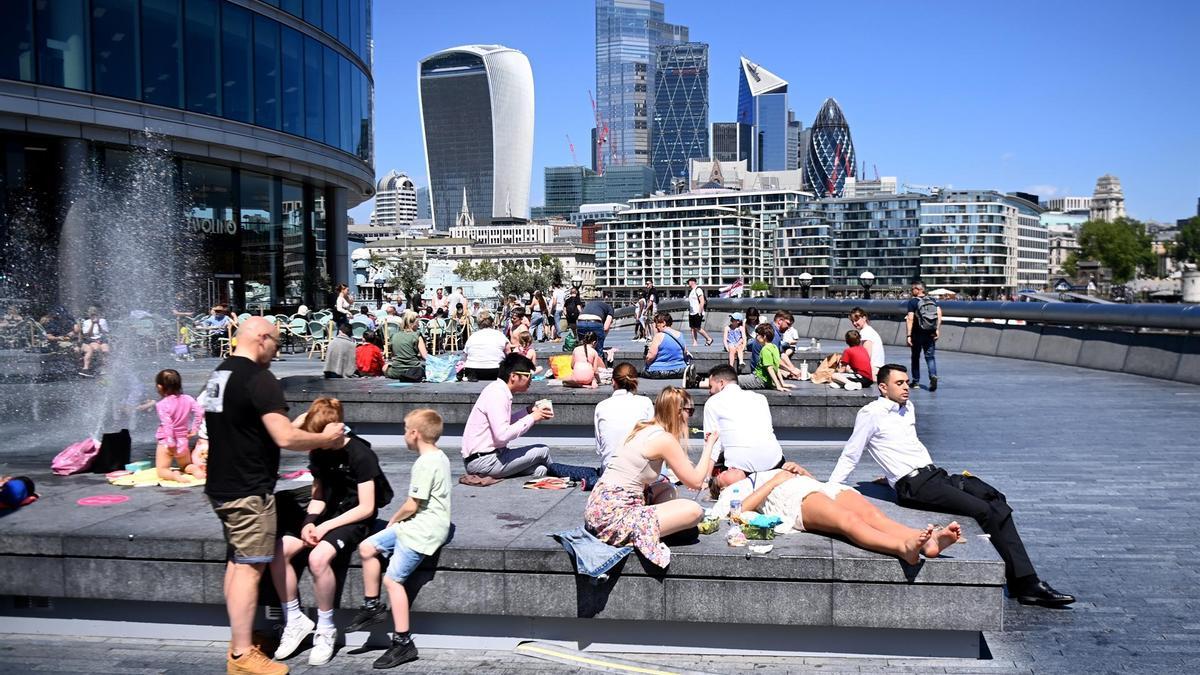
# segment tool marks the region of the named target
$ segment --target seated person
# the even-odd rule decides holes
[[[770,324],[759,324],[755,331],[755,342],[760,347],[756,366],[752,374],[740,376],[738,380],[741,387],[747,389],[771,389],[781,391],[786,391],[792,389],[792,385],[784,383],[781,371],[781,356],[777,346],[770,341],[775,333],[774,326]]]
[[[499,366],[499,378],[487,385],[480,394],[470,414],[463,431],[461,452],[467,473],[498,478],[526,475],[541,477],[548,474],[549,448],[542,444],[513,448],[506,445],[529,431],[536,422],[554,418],[552,408],[534,405],[514,414],[512,408],[513,394],[527,391],[531,383],[533,365],[527,358],[518,354],[507,354]]]
[[[80,374],[89,377],[95,376],[92,370],[92,362],[96,354],[101,353],[107,354],[111,351],[108,343],[109,335],[109,328],[106,320],[102,317],[98,307],[94,306],[88,308],[88,318],[83,321],[81,326],[83,362]]]
[[[355,358],[357,374],[362,377],[378,377],[384,374],[385,362],[382,347],[382,340],[374,330],[367,330],[363,336],[364,343],[357,346]]]
[[[373,316],[370,312],[368,306],[362,305],[359,309],[358,314],[353,317],[351,321],[355,320],[366,325],[369,330],[375,330],[377,326]]]
[[[847,347],[842,353],[839,363],[838,371],[832,374],[833,382],[829,383],[831,387],[836,387],[836,383],[841,385],[848,390],[856,390],[874,383],[874,379],[871,371],[871,360],[866,348],[862,346],[861,336],[858,330],[848,330],[845,336]]]
[[[728,355],[729,365],[740,371],[745,362],[746,338],[746,330],[744,322],[744,317],[741,313],[735,312],[730,315],[730,320],[724,330],[723,339],[723,344]]]
[[[632,545],[653,564],[665,569],[670,561],[670,551],[660,538],[697,526],[703,514],[700,505],[692,499],[671,499],[658,503],[647,503],[647,490],[658,483],[665,464],[690,489],[700,490],[712,469],[711,450],[718,437],[714,434],[706,442],[699,459],[693,466],[685,448],[689,432],[689,417],[695,411],[691,397],[681,388],[667,387],[656,398],[654,419],[638,423],[615,454],[588,500],[584,516],[585,528],[599,539],[613,546]]]
[[[570,379],[564,381],[563,386],[597,388],[599,380],[599,370],[605,367],[605,362],[596,348],[596,335],[592,333],[582,333],[580,337],[580,344],[572,351],[572,371]]]
[[[646,349],[644,377],[655,379],[673,379],[682,377],[687,364],[688,350],[684,347],[681,332],[671,327],[673,320],[669,312],[661,311],[654,316],[656,331]]]
[[[537,353],[533,346],[533,335],[531,331],[525,331],[520,334],[518,347],[511,353],[517,353],[522,355],[529,359],[534,365],[533,371],[535,375],[543,369],[537,364]]]
[[[767,398],[759,393],[745,390],[740,386],[738,373],[731,366],[721,365],[710,370],[708,381],[709,398],[704,405],[704,435],[717,434],[720,440],[713,449],[717,458],[713,485],[721,489],[758,472],[780,468],[784,462],[782,448],[773,430],[773,421]]]
[[[420,382],[424,380],[425,370],[425,359],[429,356],[423,336],[419,333],[419,320],[415,311],[407,310],[401,319],[401,330],[392,333],[389,339],[389,345],[392,355],[386,371],[387,377],[405,382]]]
[[[333,339],[328,344],[326,360],[324,366],[324,378],[344,378],[353,377],[356,373],[356,344],[352,336],[352,329],[349,323],[343,323],[337,326],[337,331]]]
[[[920,530],[895,523],[854,489],[841,484],[820,482],[801,466],[793,462],[786,462],[781,469],[759,473],[755,482],[748,479],[734,485],[742,491],[754,490],[742,500],[742,512],[755,511],[780,517],[786,529],[794,529],[844,537],[864,549],[895,556],[911,565],[918,564],[920,554],[932,559],[961,538],[961,528],[956,521],[938,530],[931,524]]]
[[[486,310],[482,310],[478,318],[478,329],[473,332],[464,345],[464,368],[459,375],[470,381],[487,381],[496,380],[499,376],[499,366],[511,349],[509,340],[501,331],[494,329],[494,316]]]
[[[61,311],[55,310],[43,316],[39,320],[48,347],[69,348],[79,334],[73,321]]]
[[[525,332],[531,332],[531,325],[530,320],[522,307],[516,306],[511,311],[509,327],[510,351],[514,351],[519,345],[519,336]]]
[[[370,445],[356,435],[347,435],[336,441],[333,447],[313,450],[309,456],[313,479],[311,497],[306,512],[292,499],[279,498],[279,529],[274,558],[270,562],[271,576],[282,605],[284,628],[274,658],[283,659],[293,654],[307,636],[312,635],[313,646],[308,659],[310,665],[322,665],[332,658],[338,631],[333,620],[337,588],[334,564],[348,565],[350,555],[370,533],[379,507],[391,501],[393,492]],[[321,430],[327,425],[344,419],[341,403],[337,399],[322,397],[314,400],[308,411],[293,423],[304,431]],[[315,624],[300,608],[297,574],[290,561],[301,552],[306,552],[319,617]]]
[[[594,428],[596,451],[600,459],[599,468],[554,463],[550,465],[550,474],[585,482],[585,489],[592,489],[618,449],[623,443],[637,423],[652,420],[654,413],[654,403],[649,397],[637,394],[638,384],[638,370],[630,363],[622,362],[614,366],[612,382],[613,392],[610,397],[597,404],[594,410]]]

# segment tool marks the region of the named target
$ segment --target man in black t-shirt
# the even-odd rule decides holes
[[[281,447],[303,452],[322,447],[332,447],[342,435],[343,424],[329,424],[319,433],[309,433],[294,427],[286,416],[287,406],[279,383],[268,369],[280,339],[278,328],[259,316],[242,321],[237,331],[237,347],[231,356],[216,367],[206,384],[206,423],[209,439],[208,475],[205,490],[222,525],[228,549],[224,588],[232,635],[227,661],[227,672],[286,673],[287,667],[273,662],[250,642],[260,580],[265,566],[274,557],[276,524],[274,492]]]
[[[920,356],[923,351],[929,372],[929,391],[936,391],[938,384],[936,364],[936,342],[940,335],[940,328],[942,321],[942,310],[935,300],[927,295],[923,282],[916,281],[911,284],[911,297],[908,302],[906,315],[907,343],[910,347],[911,354],[909,386],[918,389],[920,380]]]
[[[568,327],[568,329],[573,331],[577,330],[577,324],[580,313],[584,304],[580,296],[578,288],[572,288],[569,292],[564,304],[565,313]]]

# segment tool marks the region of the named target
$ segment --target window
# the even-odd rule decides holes
[[[17,80],[30,81],[34,80],[33,29],[33,17],[31,0],[9,0],[5,5],[5,19],[0,24],[0,78]]]
[[[352,129],[355,123],[352,117],[353,107],[352,103],[353,91],[351,79],[353,70],[350,63],[347,59],[337,56],[339,67],[338,85],[339,117],[341,121],[339,128],[340,137],[338,147],[345,152],[354,152],[353,137]]]
[[[242,230],[242,252],[243,278],[245,285],[245,305],[247,309],[258,306],[269,306],[277,302],[277,284],[282,280],[280,274],[282,251],[280,236],[282,232],[279,221],[281,206],[278,201],[279,196],[276,178],[242,170],[240,178],[240,199],[239,224]]]
[[[137,100],[139,89],[137,78],[137,0],[92,0],[92,59],[94,90],[99,93]]]
[[[222,82],[223,117],[248,123],[252,121],[252,106],[251,15],[245,8],[226,3],[222,7]]]
[[[338,32],[338,0],[322,0],[322,17],[320,25],[323,30],[332,36],[336,36]]]
[[[182,107],[182,42],[179,0],[143,0],[141,17],[142,57],[142,99],[147,102],[172,107]]]
[[[255,14],[254,21],[254,86],[255,124],[274,129],[280,129],[280,73],[279,24],[274,21]]]
[[[81,0],[36,0],[36,20],[38,79],[41,84],[84,90],[88,88],[85,3]]]
[[[283,27],[281,31],[281,51],[282,59],[281,96],[282,122],[281,129],[286,132],[298,135],[304,135],[304,77],[303,38],[299,32]]]
[[[339,78],[339,58],[337,54],[331,47],[323,46],[323,58],[325,133],[324,138],[326,143],[338,147],[340,140],[340,107],[338,82]]]
[[[351,44],[351,4],[350,0],[338,0],[338,25],[336,34],[340,42],[348,46]]]
[[[322,0],[303,0],[303,17],[306,22],[318,28],[322,26]]]
[[[304,37],[304,68],[305,132],[306,137],[316,141],[323,142],[325,137],[324,119],[323,60],[323,49],[321,43],[310,37]]]
[[[220,26],[218,6],[216,0],[186,0],[185,11],[185,35],[187,50],[187,58],[185,63],[186,99],[186,108],[194,112],[215,115],[221,114],[220,83],[221,74],[220,55]]]

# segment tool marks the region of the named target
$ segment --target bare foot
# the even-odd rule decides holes
[[[957,542],[962,538],[961,527],[955,520],[946,526],[934,532],[933,535],[925,545],[923,551],[925,557],[930,558],[936,557],[950,546]]]
[[[933,535],[934,528],[931,524],[923,530],[919,532],[915,535],[905,540],[902,546],[902,551],[899,557],[910,565],[916,565],[920,559],[920,554],[923,548]]]

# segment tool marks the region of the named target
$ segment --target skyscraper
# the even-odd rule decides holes
[[[750,157],[751,171],[781,171],[796,167],[788,161],[789,127],[789,114],[787,94],[788,82],[745,58],[741,56],[739,76],[738,122],[753,127]]]
[[[712,151],[714,160],[724,162],[749,161],[752,126],[738,122],[714,122],[712,126]]]
[[[371,225],[379,227],[405,227],[412,224],[417,215],[417,191],[412,181],[406,173],[392,170],[378,182],[375,198],[375,205],[370,218]]]
[[[533,75],[527,57],[519,51],[499,45],[467,45],[444,50],[423,59],[419,65],[419,97],[434,229],[448,232],[461,208],[464,188],[470,209],[478,225],[487,225],[495,218],[528,218],[533,146],[534,103]]]
[[[655,89],[655,50],[659,45],[683,43],[688,41],[688,27],[665,23],[664,3],[651,0],[596,0],[596,110],[610,131],[603,164],[650,164],[651,143],[650,128],[653,117],[653,93]]]
[[[835,99],[829,97],[822,106],[810,130],[808,153],[804,169],[806,186],[819,198],[828,197],[841,197],[846,176],[856,176],[854,150],[849,127],[841,110]]]
[[[674,180],[687,179],[688,159],[705,158],[709,155],[708,131],[709,109],[708,47],[706,43],[688,42],[677,45],[659,45],[656,55],[657,70],[653,101],[652,145],[651,162],[655,175],[655,189],[668,190]]]

